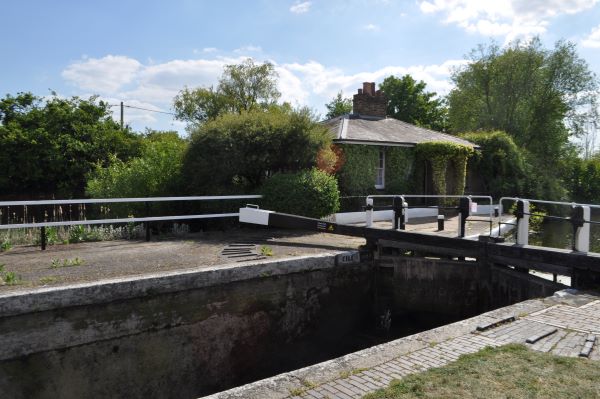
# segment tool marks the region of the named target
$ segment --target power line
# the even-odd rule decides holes
[[[123,105],[123,107],[128,108],[136,109],[145,111],[158,113],[170,115],[175,116],[177,115],[174,113],[164,111],[154,110],[146,108],[133,106],[129,105]],[[109,104],[110,107],[117,106],[117,107],[121,105],[117,104]]]

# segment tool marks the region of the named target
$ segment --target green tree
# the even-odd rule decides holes
[[[327,120],[335,117],[347,114],[352,112],[353,103],[351,98],[344,98],[340,90],[335,98],[330,102],[325,105],[328,111],[326,115]]]
[[[98,163],[95,169],[90,173],[86,189],[87,194],[92,197],[99,198],[140,197],[165,196],[176,195],[181,189],[182,182],[181,177],[181,171],[183,156],[188,142],[178,136],[177,132],[165,132],[148,130],[143,137],[141,155],[125,162],[113,156],[108,167]]]
[[[210,194],[252,191],[259,187],[267,176],[277,172],[292,172],[308,168],[314,165],[318,151],[331,145],[330,133],[326,127],[316,122],[314,117],[307,109],[293,110],[283,107],[271,107],[267,112],[259,111],[243,112],[239,114],[225,114],[196,128],[192,133],[190,145],[184,159],[184,177],[191,194]]]
[[[117,159],[126,160],[139,153],[139,138],[129,130],[122,130],[112,118],[109,105],[92,96],[88,100],[77,98],[65,99],[54,96],[45,101],[29,93],[20,93],[15,96],[8,95],[0,101],[0,171],[0,192],[3,197],[21,198],[66,197],[78,197],[84,195],[85,177],[98,163],[107,164],[111,155]]]
[[[480,46],[470,54],[472,62],[457,70],[452,77],[455,87],[449,95],[449,120],[453,130],[457,132],[481,130],[502,130],[511,135],[518,146],[533,154],[535,161],[540,161],[540,167],[549,166],[568,149],[569,137],[579,133],[582,125],[595,116],[586,105],[592,104],[597,96],[597,82],[585,61],[578,56],[574,43],[559,41],[552,50],[544,49],[538,38],[526,43],[515,42],[502,49],[498,45]]]
[[[447,110],[443,101],[437,98],[436,92],[427,92],[425,82],[421,81],[418,82],[408,75],[398,78],[392,75],[388,77],[380,84],[380,88],[385,94],[388,100],[387,113],[388,115],[400,120],[423,127],[441,131],[447,130]]]
[[[266,62],[258,65],[251,59],[247,59],[239,64],[226,65],[217,87],[191,89],[186,87],[174,98],[173,106],[175,110],[176,118],[189,123],[193,126],[213,119],[222,114],[230,112],[241,113],[260,109],[265,110],[276,104],[280,94],[277,88],[277,74],[273,64]]]
[[[499,131],[492,132],[472,132],[461,134],[461,137],[479,146],[473,157],[469,161],[469,169],[480,177],[483,191],[496,199],[505,196],[527,196],[531,185],[528,179],[527,165],[522,152],[507,133]]]

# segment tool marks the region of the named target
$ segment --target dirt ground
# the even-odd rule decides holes
[[[0,264],[5,281],[7,273],[14,273],[16,280],[9,284],[0,284],[0,293],[25,290],[35,287],[52,286],[90,282],[119,277],[136,276],[168,271],[203,268],[242,262],[276,259],[329,252],[353,250],[366,243],[365,239],[331,234],[302,231],[244,227],[224,231],[214,231],[188,234],[184,238],[152,237],[151,242],[122,240],[49,246],[44,252],[37,246],[20,246],[0,254]],[[437,232],[437,222],[430,219],[406,226],[408,231]],[[489,223],[470,222],[466,234],[485,234],[489,232]],[[446,231],[436,233],[448,236],[456,236],[458,221],[454,218],[446,221]],[[377,222],[374,227],[390,230],[391,222]]]

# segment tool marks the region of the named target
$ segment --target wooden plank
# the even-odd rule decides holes
[[[479,249],[469,249],[469,250],[451,247],[447,247],[436,245],[411,243],[407,242],[383,239],[378,239],[378,244],[383,247],[394,248],[434,254],[445,256],[462,257],[478,257],[480,253]],[[427,242],[427,239],[422,239],[422,242]]]
[[[487,243],[486,252],[489,257],[498,256],[514,259],[519,259],[530,262],[533,264],[552,265],[591,271],[600,272],[600,254],[594,253],[583,253],[574,251],[550,248],[531,246],[519,246],[507,244],[499,244]]]
[[[550,273],[554,273],[567,276],[572,276],[572,268],[558,265],[540,262],[536,262],[524,259],[495,255],[488,255],[487,260],[499,264],[525,268]]]

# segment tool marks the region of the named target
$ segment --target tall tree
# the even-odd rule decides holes
[[[447,126],[446,118],[447,114],[447,110],[443,101],[437,97],[437,92],[426,92],[426,83],[422,81],[417,81],[409,75],[398,78],[393,75],[388,77],[380,84],[380,88],[385,94],[388,100],[387,114],[397,119],[419,126],[442,131],[446,130]]]
[[[348,98],[344,98],[341,91],[333,98],[331,102],[330,102],[325,105],[328,111],[325,118],[329,119],[334,118],[352,112],[353,102],[352,104],[352,99]]]
[[[598,94],[598,85],[595,77],[590,71],[586,62],[578,56],[574,43],[558,41],[552,50],[543,48],[540,40],[536,38],[526,43],[516,42],[502,48],[497,45],[480,46],[471,53],[471,62],[455,72],[452,78],[456,86],[449,95],[449,121],[454,131],[505,130],[524,152],[536,186],[531,191],[536,195],[552,198],[564,196],[564,185],[560,180],[561,168],[574,154],[571,139],[581,135],[586,125],[597,118],[594,105]]]
[[[450,110],[449,115],[450,123],[454,131],[467,131],[500,129],[509,133],[518,145],[538,157],[550,160],[560,155],[568,147],[569,137],[581,134],[581,130],[595,115],[590,110],[597,94],[597,82],[585,61],[578,56],[574,43],[559,41],[552,50],[544,49],[538,38],[526,43],[515,42],[503,49],[496,45],[480,46],[471,53],[471,63],[456,71],[452,78],[456,86],[449,95]]]
[[[174,99],[173,105],[175,110],[176,118],[194,125],[201,124],[222,114],[230,112],[241,113],[261,109],[265,110],[274,105],[281,95],[277,89],[277,74],[273,64],[266,62],[258,65],[250,58],[239,64],[226,65],[216,88],[184,88]]]
[[[46,101],[29,93],[20,93],[16,96],[8,95],[0,101],[0,168],[0,197],[71,197],[84,195],[85,176],[98,164],[106,164],[112,156],[122,160],[126,160],[138,154],[140,149],[140,141],[137,135],[128,130],[122,130],[112,118],[109,105],[92,97],[86,100],[78,98],[65,99],[54,96]]]

